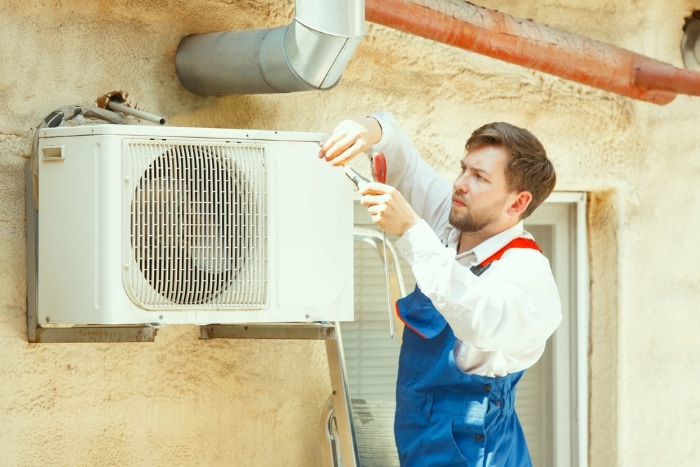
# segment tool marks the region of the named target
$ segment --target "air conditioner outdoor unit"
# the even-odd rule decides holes
[[[36,296],[36,315],[39,326],[144,324],[214,324],[271,322],[347,321],[353,319],[353,261],[352,188],[342,172],[317,158],[321,135],[312,133],[105,124],[41,129],[38,138],[38,206],[36,237]]]

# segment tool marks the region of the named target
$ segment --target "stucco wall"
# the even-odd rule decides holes
[[[127,91],[131,105],[167,117],[169,125],[327,131],[341,119],[379,109],[391,110],[414,138],[417,145],[449,178],[455,174],[464,140],[473,129],[486,121],[505,120],[529,128],[542,139],[559,172],[558,190],[591,191],[589,221],[591,287],[590,398],[590,466],[691,466],[700,457],[696,416],[699,348],[695,341],[700,293],[700,251],[697,189],[700,172],[699,98],[680,96],[665,107],[639,102],[370,24],[339,85],[330,91],[258,96],[197,97],[182,88],[175,74],[174,53],[181,38],[190,33],[272,27],[289,23],[295,5],[290,1],[62,1],[6,0],[1,17],[0,84],[0,298],[0,465],[164,465],[321,466],[318,430],[321,409],[331,390],[322,342],[199,340],[197,327],[164,327],[153,343],[101,344],[28,344],[26,337],[24,169],[36,126],[52,109],[69,104],[93,104],[98,96],[114,90]],[[561,0],[544,3],[487,0],[479,4],[619,46],[680,66],[681,19],[693,9],[692,1],[629,2]]]

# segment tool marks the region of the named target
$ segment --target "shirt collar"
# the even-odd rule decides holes
[[[473,259],[472,264],[479,264],[488,258],[514,239],[520,237],[526,237],[531,238],[531,235],[524,230],[524,225],[522,220],[511,227],[489,238],[478,245],[471,250],[458,255],[458,259],[471,255]],[[457,229],[453,229],[449,236],[450,240],[449,245],[456,247],[458,243],[461,232]]]

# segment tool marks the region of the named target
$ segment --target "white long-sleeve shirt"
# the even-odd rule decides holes
[[[460,232],[449,224],[448,219],[451,208],[452,185],[423,160],[390,113],[379,112],[372,115],[382,126],[382,139],[372,148],[384,153],[387,160],[387,183],[398,189],[422,219],[399,238],[396,245],[411,267],[417,282],[423,292],[448,322],[458,340],[454,353],[457,364],[463,371],[486,376],[502,376],[525,369],[537,362],[544,350],[546,341],[561,323],[561,304],[549,262],[545,256],[536,250],[519,248],[509,249],[480,276],[473,274],[469,267],[479,264],[517,237],[533,238],[524,228],[522,221],[483,242],[470,251],[456,255]]]

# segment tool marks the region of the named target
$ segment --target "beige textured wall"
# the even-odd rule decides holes
[[[196,327],[165,327],[151,344],[28,344],[26,338],[25,222],[23,164],[29,155],[35,127],[50,111],[64,104],[92,104],[98,96],[113,90],[128,91],[130,104],[167,117],[170,125],[326,131],[342,118],[380,109],[392,110],[422,150],[448,176],[455,174],[464,139],[478,124],[498,119],[529,127],[542,138],[559,171],[559,190],[590,190],[591,341],[589,454],[591,466],[692,466],[700,456],[697,416],[700,348],[696,343],[700,289],[700,251],[697,189],[700,178],[700,98],[680,96],[665,107],[642,103],[371,24],[339,86],[330,91],[276,95],[203,98],[190,94],[177,81],[173,55],[180,39],[190,33],[272,27],[289,23],[294,7],[292,1],[114,0],[109,2],[5,0],[0,18],[0,103],[0,310],[0,465],[158,465],[321,466],[318,430],[320,411],[330,389],[322,342],[199,340]],[[552,2],[516,2],[487,0],[476,3],[626,48],[682,67],[678,51],[682,20],[692,9],[694,1],[634,2],[559,0]]]

